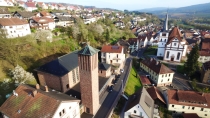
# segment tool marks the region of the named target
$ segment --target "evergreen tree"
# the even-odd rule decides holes
[[[108,40],[109,42],[110,37],[110,33],[108,28],[106,31],[105,37],[107,42]]]
[[[191,77],[199,67],[199,61],[198,63],[199,53],[199,48],[197,44],[192,48],[191,52],[187,55],[187,60],[184,65],[186,72],[189,77]]]

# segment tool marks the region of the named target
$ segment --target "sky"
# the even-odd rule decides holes
[[[36,1],[43,2],[58,2],[74,4],[82,5],[87,6],[94,6],[98,8],[112,8],[120,10],[128,9],[126,10],[138,10],[148,8],[161,7],[174,8],[187,6],[199,4],[208,3],[210,2],[210,0],[60,0],[62,1],[54,0],[38,0]]]

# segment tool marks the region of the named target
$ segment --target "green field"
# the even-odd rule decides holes
[[[142,85],[140,81],[140,79],[137,75],[136,71],[134,67],[132,67],[132,68],[129,75],[128,81],[126,85],[125,92],[125,94],[129,96],[136,92],[138,90],[139,90],[140,87],[141,89]]]

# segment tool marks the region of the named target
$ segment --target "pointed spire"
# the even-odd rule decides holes
[[[162,30],[167,31],[168,29],[168,10],[167,8],[167,12],[164,24],[164,29]]]

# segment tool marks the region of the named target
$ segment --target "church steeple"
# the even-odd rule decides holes
[[[168,9],[167,12],[164,24],[164,29],[162,30],[167,31],[168,29]]]

